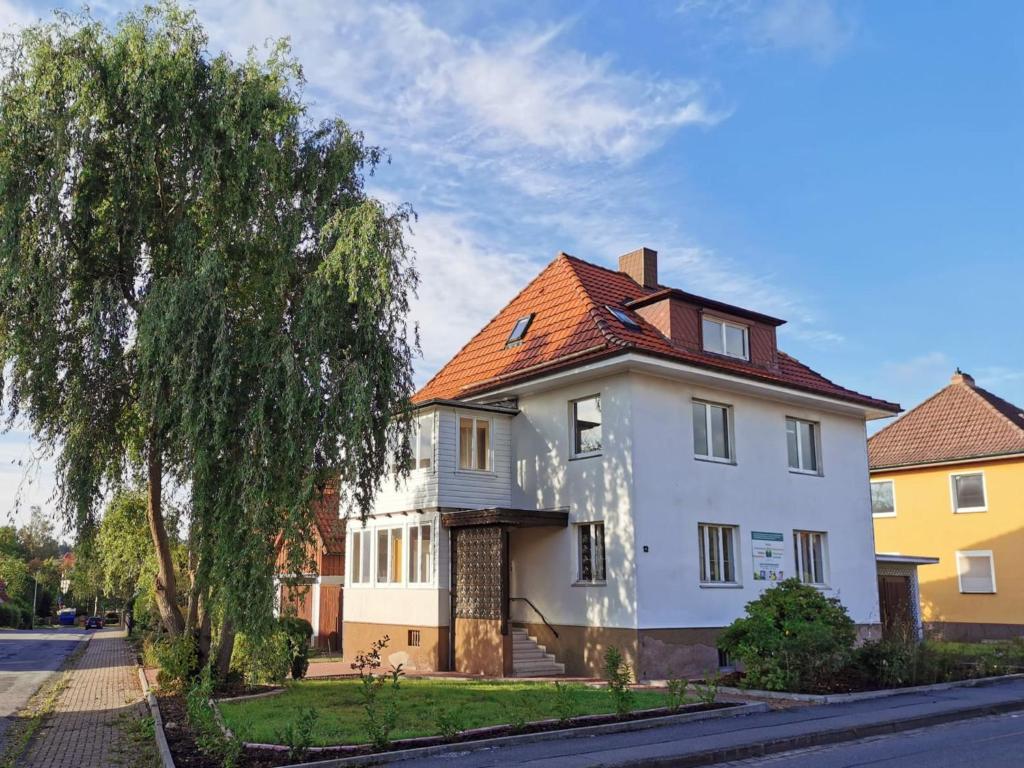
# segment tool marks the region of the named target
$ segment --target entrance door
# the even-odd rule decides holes
[[[914,625],[914,614],[911,604],[911,585],[909,576],[902,576],[880,575],[878,579],[879,597],[883,636],[892,639],[907,639],[913,636],[915,630]]]

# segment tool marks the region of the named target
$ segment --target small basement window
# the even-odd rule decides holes
[[[507,340],[506,344],[511,345],[522,341],[536,314],[531,313],[517,320]]]
[[[419,647],[421,644],[421,635],[419,630],[410,629],[408,632],[408,641],[407,645],[410,647]]]
[[[641,331],[641,326],[632,317],[623,310],[610,306],[605,306],[608,310],[623,326],[632,331]]]

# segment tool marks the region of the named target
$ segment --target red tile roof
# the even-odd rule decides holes
[[[1024,453],[1024,413],[1022,409],[975,385],[971,377],[958,372],[949,385],[881,430],[868,441],[870,465],[872,469],[974,459],[991,456]]]
[[[345,521],[339,517],[339,497],[336,489],[329,486],[322,493],[320,497],[313,501],[313,508],[316,519],[316,525],[328,553],[343,553],[345,546]]]
[[[457,399],[480,394],[516,382],[628,352],[641,353],[813,393],[885,411],[899,412],[899,405],[864,395],[837,385],[781,351],[777,367],[766,367],[685,349],[666,338],[659,330],[635,313],[628,312],[640,328],[630,329],[614,318],[606,307],[624,308],[626,302],[664,291],[664,287],[645,289],[627,275],[561,253],[461,349],[413,398],[416,403],[437,399]],[[505,345],[516,320],[531,313],[536,314],[522,343],[511,346]]]

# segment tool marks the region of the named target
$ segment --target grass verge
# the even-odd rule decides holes
[[[537,682],[407,679],[400,685],[398,722],[390,738],[397,739],[439,735],[455,722],[460,730],[496,725],[516,725],[559,716],[558,693],[553,683]],[[367,741],[358,679],[305,680],[288,684],[285,692],[278,696],[221,704],[220,708],[227,726],[245,742],[281,743],[281,734],[296,721],[299,713],[313,707],[319,714],[311,734],[310,745],[317,746],[359,744]],[[562,684],[570,690],[574,705],[573,715],[608,714],[614,712],[614,702],[606,689],[579,684]],[[634,691],[635,709],[666,707],[666,696],[662,691]]]

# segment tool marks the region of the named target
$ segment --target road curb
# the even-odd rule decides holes
[[[874,736],[886,735],[959,721],[1024,710],[1024,699],[972,707],[855,727],[833,729],[771,740],[742,746],[718,748],[685,755],[629,761],[616,764],[621,768],[635,768],[653,766],[657,768],[691,768],[725,762],[768,756],[784,752],[854,741]]]
[[[164,730],[162,717],[157,700],[149,685],[142,667],[137,665],[137,670],[142,688],[154,721],[154,734],[163,768],[176,768]]]

